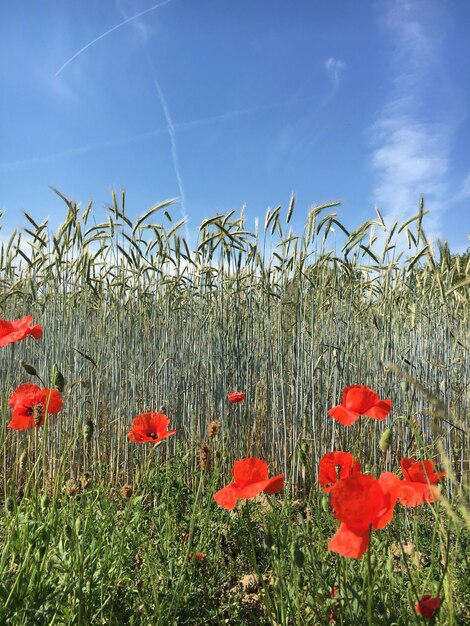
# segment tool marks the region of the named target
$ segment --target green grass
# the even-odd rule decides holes
[[[0,564],[1,624],[200,624],[328,624],[329,611],[333,608],[337,625],[367,624],[367,557],[355,562],[329,552],[325,546],[338,527],[324,503],[324,496],[315,485],[301,498],[295,498],[288,490],[283,494],[247,502],[232,513],[219,508],[211,496],[225,481],[218,468],[193,473],[190,480],[184,478],[189,454],[179,451],[173,460],[162,463],[153,458],[146,473],[133,486],[133,495],[126,499],[99,478],[74,496],[65,493],[65,480],[56,479],[52,493],[31,483],[27,492],[22,495],[12,487],[0,520],[1,559]],[[448,518],[440,503],[415,510],[397,509],[392,523],[385,529],[373,533],[372,553],[374,625],[423,623],[412,608],[421,594],[438,594],[446,598],[435,624],[464,624],[469,617],[469,534],[461,520]],[[203,552],[204,560],[188,559],[189,553]],[[330,596],[335,587],[338,591],[333,600]]]

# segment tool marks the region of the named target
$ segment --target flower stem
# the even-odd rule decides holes
[[[371,555],[371,548],[372,528],[372,524],[369,527],[369,544],[367,550],[367,567],[368,585],[367,608],[367,620],[368,626],[373,626],[373,614],[372,610],[373,590],[372,572]]]

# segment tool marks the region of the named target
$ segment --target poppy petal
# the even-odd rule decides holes
[[[62,398],[60,392],[56,389],[44,389],[44,404],[46,409],[49,414],[54,414],[58,413],[62,409],[63,403]]]
[[[7,427],[14,430],[28,430],[33,428],[36,426],[33,420],[32,416],[24,415],[20,415],[13,413],[11,421],[8,423]]]
[[[374,524],[387,507],[385,495],[378,481],[372,476],[361,474],[354,474],[348,478],[342,479],[337,482],[331,491],[331,505],[335,512],[334,517],[347,524],[349,528],[356,529],[361,529],[368,528],[370,524]]]
[[[235,508],[238,498],[237,494],[238,490],[234,487],[234,482],[225,487],[220,490],[213,496],[216,502],[223,508],[228,510],[232,510]]]
[[[266,461],[256,458],[246,458],[239,461],[234,461],[233,473],[234,481],[239,488],[242,488],[247,485],[256,482],[267,481],[268,477],[268,466]]]
[[[431,618],[435,614],[442,604],[442,600],[439,598],[435,598],[430,595],[425,595],[417,603],[415,608],[418,614],[419,614],[426,618]]]
[[[33,395],[40,391],[40,387],[38,385],[30,383],[25,383],[20,385],[15,389],[10,397],[9,402],[9,407],[13,409],[15,408],[17,404],[21,404],[24,402],[25,396]]]
[[[374,524],[374,529],[380,529],[385,527],[390,522],[393,517],[394,509],[398,496],[401,483],[399,477],[390,472],[384,472],[379,477],[378,481],[385,495],[385,510],[379,514],[378,518]]]
[[[365,412],[379,401],[379,396],[369,387],[361,385],[354,385],[344,389],[342,403],[346,409],[357,412],[361,415],[365,414]]]
[[[269,481],[266,480],[250,483],[240,488],[236,482],[235,487],[237,491],[238,498],[244,498],[249,499],[254,497],[262,492],[266,487]]]
[[[341,405],[337,405],[328,411],[328,414],[334,419],[340,423],[345,426],[349,426],[353,424],[360,417],[360,413],[348,409]]]
[[[388,416],[392,408],[392,402],[389,400],[379,400],[375,405],[366,411],[365,411],[364,415],[368,417],[373,418],[380,420],[385,420]]]
[[[401,481],[400,488],[398,494],[398,499],[401,504],[408,507],[415,507],[427,502],[431,503],[437,501],[439,498],[439,488],[435,485],[431,485],[409,481]]]
[[[345,557],[359,559],[366,551],[369,544],[369,530],[368,528],[361,531],[352,530],[342,523],[336,533],[330,541],[328,545],[328,549]]]
[[[267,494],[272,494],[277,493],[283,489],[285,482],[284,474],[280,474],[268,480],[268,484],[263,491]]]
[[[341,451],[333,451],[325,454],[321,459],[319,465],[319,471],[318,482],[322,487],[323,491],[329,492],[338,479],[345,478],[356,472],[360,472],[361,468],[361,463],[355,459],[353,455],[349,453]],[[339,466],[339,477],[337,470]]]

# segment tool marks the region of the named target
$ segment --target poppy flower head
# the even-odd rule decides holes
[[[37,339],[41,338],[43,333],[43,328],[38,324],[32,325],[32,316],[27,316],[23,318],[11,321],[0,319],[0,347],[3,347],[21,340],[30,335]]]
[[[383,473],[378,480],[371,476],[358,473],[338,481],[331,490],[331,505],[335,511],[334,515],[341,523],[337,532],[328,544],[329,549],[346,557],[358,559],[363,555],[369,544],[371,528],[376,529],[383,528],[392,518],[394,508],[398,495],[399,478],[391,473]]]
[[[325,454],[320,461],[319,466],[319,471],[318,482],[322,486],[324,492],[330,492],[337,480],[349,477],[350,475],[361,472],[361,463],[355,459],[353,455],[349,453],[340,451],[333,451]]]
[[[244,402],[245,398],[245,394],[242,392],[240,392],[236,391],[238,392],[229,393],[228,395],[228,399],[231,404]]]
[[[441,472],[435,473],[434,464],[432,460],[415,461],[409,458],[405,458],[401,460],[401,465],[404,479],[413,482],[428,483],[435,484],[439,482],[440,478],[445,476],[446,472]]]
[[[446,473],[444,472],[436,472],[434,468],[434,464],[431,460],[417,461],[409,458],[405,458],[400,461],[404,478],[400,485],[399,500],[402,505],[410,507],[414,507],[427,502],[435,502],[439,497],[439,490],[436,485]]]
[[[40,388],[38,385],[27,383],[16,388],[10,397],[9,404],[13,411],[12,418],[7,427],[16,430],[26,430],[44,425],[47,414],[56,414],[61,410],[63,402],[60,392],[56,389]]]
[[[327,412],[337,421],[346,426],[350,426],[362,415],[380,420],[385,420],[392,408],[392,402],[389,400],[380,400],[379,395],[367,386],[355,385],[344,388],[343,392],[341,404],[334,407]]]
[[[426,618],[430,618],[433,617],[440,607],[442,603],[442,599],[428,595],[424,595],[417,603],[415,608],[418,614],[419,614]]]
[[[225,509],[232,510],[240,498],[249,499],[254,497],[262,492],[269,494],[277,493],[284,487],[284,475],[282,474],[268,479],[268,466],[265,461],[257,458],[245,458],[234,463],[233,472],[234,481],[216,493],[213,497],[219,505]]]
[[[149,443],[156,444],[167,437],[176,433],[176,430],[168,430],[168,426],[170,421],[166,415],[154,412],[138,414],[133,421],[128,436],[129,440],[136,443]]]

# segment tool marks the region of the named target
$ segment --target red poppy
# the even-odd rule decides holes
[[[343,392],[341,404],[334,407],[328,411],[329,415],[342,424],[346,426],[350,426],[362,415],[380,420],[385,420],[392,408],[392,402],[389,400],[379,400],[379,395],[367,386],[354,385],[345,388]]]
[[[46,415],[51,414],[56,414],[62,409],[62,398],[60,392],[56,389],[41,388],[37,385],[29,383],[25,383],[17,387],[12,394],[9,400],[9,405],[13,410],[12,418],[7,427],[16,430],[25,430],[44,425]]]
[[[38,324],[31,326],[32,320],[32,316],[27,316],[23,318],[11,321],[0,319],[0,347],[8,346],[8,344],[17,342],[23,339],[29,335],[31,335],[36,339],[42,338],[43,328]]]
[[[157,444],[165,438],[176,433],[176,430],[168,430],[168,426],[170,421],[166,415],[160,413],[151,412],[139,414],[135,417],[132,423],[128,436],[129,440],[138,443],[150,443]]]
[[[318,480],[319,484],[323,486],[323,491],[330,492],[337,480],[345,478],[361,471],[361,463],[355,459],[353,455],[349,453],[340,451],[334,451],[325,454],[320,461],[319,466],[319,473]]]
[[[234,392],[228,394],[228,398],[229,402],[233,404],[235,403],[239,403],[243,402],[245,398],[245,394],[242,392]]]
[[[198,552],[194,553],[191,550],[188,555],[188,560],[191,561],[194,559],[198,560],[199,561],[203,561],[205,558],[203,553],[202,552]]]
[[[233,510],[239,498],[250,499],[263,492],[270,494],[279,492],[284,486],[284,473],[268,479],[268,466],[266,462],[257,458],[245,458],[234,463],[233,472],[234,481],[227,486],[218,491],[213,497],[222,508]]]
[[[445,476],[446,472],[435,472],[434,463],[430,460],[418,461],[408,458],[404,458],[401,461],[402,472],[405,479],[400,483],[400,488],[398,496],[400,503],[405,506],[412,507],[428,502],[435,502],[439,497],[439,490],[436,485],[439,481],[441,477]]]
[[[437,612],[440,607],[442,603],[442,599],[429,595],[425,595],[417,602],[416,607],[416,612],[426,618],[431,618]]]
[[[385,527],[393,517],[393,510],[397,499],[400,480],[394,473],[382,473],[378,480],[371,476],[358,473],[338,481],[331,490],[331,504],[335,512],[333,516],[341,522],[339,529],[328,545],[329,549],[346,557],[359,559],[365,552],[369,544],[369,537],[370,527],[377,529]]]

